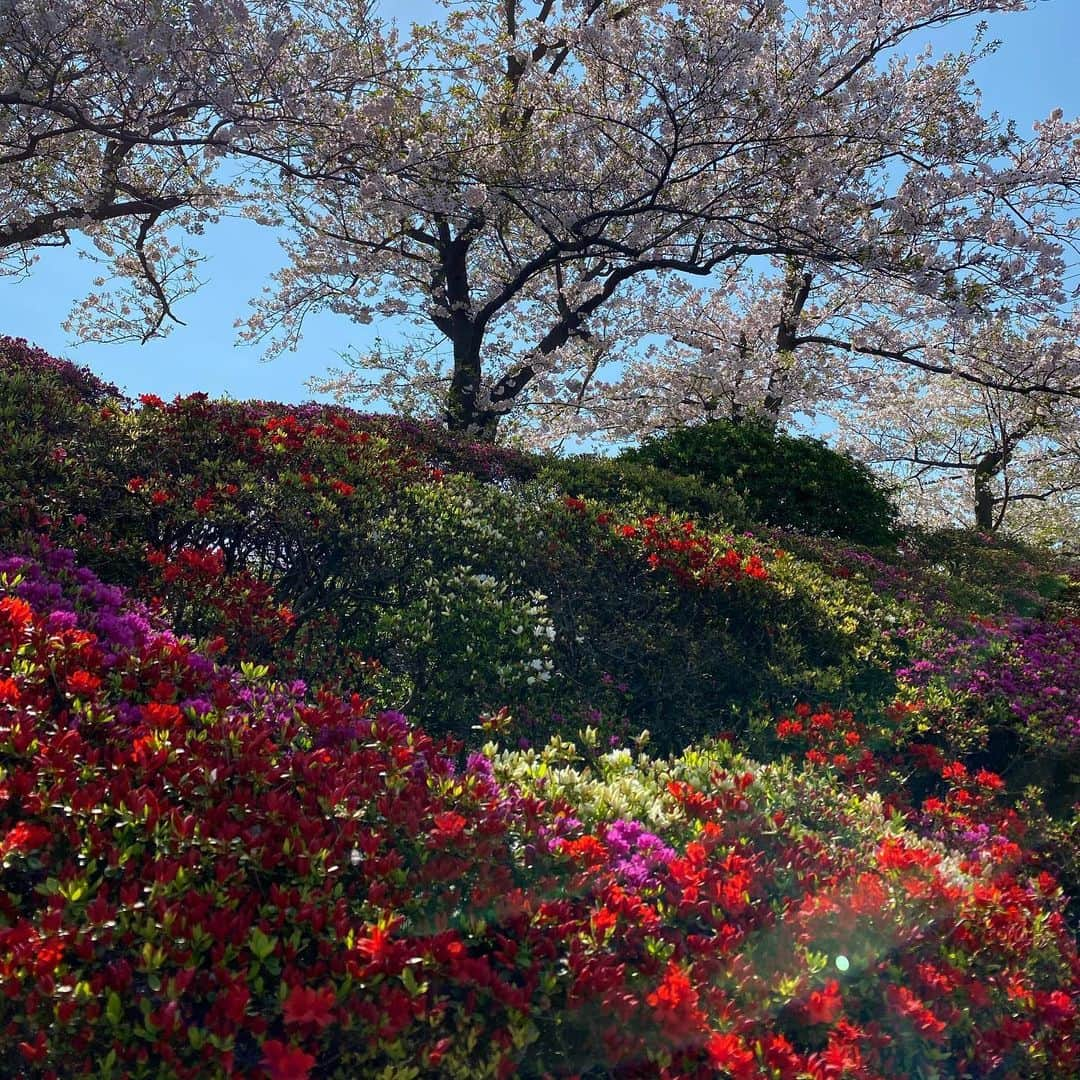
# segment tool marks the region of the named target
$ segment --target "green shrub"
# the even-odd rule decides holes
[[[51,534],[103,576],[160,600],[179,629],[203,639],[221,638],[231,660],[273,665],[278,676],[333,683],[373,697],[378,707],[404,709],[435,731],[471,738],[481,715],[511,708],[515,733],[533,740],[590,723],[621,735],[649,728],[658,747],[680,749],[699,734],[743,728],[747,717],[802,696],[880,695],[883,656],[865,598],[806,562],[784,559],[774,581],[743,580],[711,587],[679,578],[695,558],[720,558],[737,546],[740,561],[755,553],[755,543],[729,535],[746,514],[732,489],[644,464],[583,458],[544,464],[537,479],[512,475],[515,460],[418,431],[337,409],[212,401],[198,394],[168,404],[147,394],[139,406],[45,393],[64,373],[27,362],[0,375],[0,396],[16,436],[19,418],[38,405],[34,442],[8,442],[9,525],[49,517]],[[659,553],[643,545],[644,522],[655,521],[669,548]]]
[[[750,522],[746,502],[729,480],[709,481],[648,463],[622,458],[606,458],[593,455],[579,455],[572,458],[542,458],[537,479],[553,486],[561,493],[585,498],[617,507],[646,512],[666,512],[721,522],[735,529],[745,528]]]
[[[697,477],[703,483],[716,486],[732,486],[745,497],[751,513],[768,524],[815,533],[825,533],[863,544],[884,544],[892,537],[897,513],[889,497],[865,466],[828,448],[821,440],[777,434],[762,424],[747,422],[713,421],[706,424],[683,428],[647,440],[641,447],[623,452],[623,460],[659,467],[678,474]]]
[[[110,467],[117,448],[117,433],[110,420],[121,399],[119,391],[84,369],[53,357],[19,339],[0,337],[0,537],[56,522],[94,516],[108,492]]]
[[[991,536],[971,530],[948,528],[917,534],[915,538],[921,559],[947,573],[951,591],[957,601],[985,613],[1009,610],[1027,616],[1059,611],[1063,614],[1080,614],[1080,568],[1046,549],[998,535]]]

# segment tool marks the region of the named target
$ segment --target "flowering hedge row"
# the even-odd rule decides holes
[[[161,616],[79,565],[72,554],[41,538],[28,553],[0,557],[0,1049],[23,1077],[119,1076],[381,1077],[617,1076],[812,1078],[952,1075],[1062,1078],[1080,1071],[1080,961],[1052,877],[1027,871],[1021,848],[965,843],[889,816],[878,797],[850,789],[823,763],[754,766],[722,741],[667,760],[558,739],[540,750],[459,753],[360,697],[272,682],[255,664],[234,668],[172,633]],[[986,775],[984,807],[964,806],[980,820],[999,812],[995,782]]]

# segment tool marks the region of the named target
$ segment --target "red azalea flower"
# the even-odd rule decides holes
[[[882,869],[903,869],[914,866],[930,868],[940,863],[940,856],[922,849],[909,847],[900,837],[887,837],[880,843],[876,856],[878,867]]]
[[[271,1080],[308,1080],[311,1070],[316,1063],[316,1059],[298,1048],[288,1046],[277,1040],[267,1040],[262,1044],[263,1056],[262,1061]]]
[[[1053,990],[1046,994],[1040,993],[1036,995],[1040,1016],[1043,1022],[1055,1025],[1059,1025],[1076,1018],[1078,1011],[1077,1007],[1068,994],[1061,990]]]
[[[298,985],[293,988],[283,1004],[283,1014],[286,1024],[312,1024],[321,1029],[327,1026],[332,1020],[332,1011],[336,1000],[334,990],[327,988],[316,990]]]
[[[44,1060],[48,1053],[48,1045],[44,1031],[38,1031],[32,1042],[20,1042],[17,1047],[24,1058],[31,1063],[35,1063]]]
[[[810,1024],[830,1024],[835,1020],[842,1010],[842,998],[837,980],[829,980],[821,991],[812,991],[803,1009]]]
[[[735,1032],[715,1033],[709,1040],[706,1047],[711,1064],[716,1068],[723,1070],[735,1080],[752,1077],[757,1074],[754,1054]]]
[[[925,1039],[936,1042],[940,1040],[947,1026],[910,991],[904,987],[892,986],[886,990],[886,997],[891,1008],[908,1020]]]
[[[438,843],[452,842],[460,838],[467,824],[467,818],[455,812],[447,811],[435,814],[434,819],[436,831],[432,836],[432,841]]]
[[[592,929],[595,936],[601,938],[610,930],[616,926],[618,920],[616,914],[606,907],[602,907],[593,914],[591,918]]]
[[[942,766],[941,773],[942,778],[948,780],[956,780],[961,781],[967,778],[968,771],[965,765],[960,762],[951,762]]]
[[[789,1040],[781,1034],[772,1034],[767,1036],[765,1046],[765,1062],[775,1073],[784,1077],[793,1076],[798,1065],[799,1059],[795,1048]]]
[[[165,551],[158,549],[149,548],[147,551],[147,561],[149,565],[156,567],[164,567],[168,562],[168,557]]]
[[[991,790],[1000,790],[1004,788],[1004,781],[999,775],[990,771],[981,768],[976,775],[975,780],[977,784]]]
[[[442,1060],[445,1055],[452,1047],[452,1039],[449,1037],[444,1037],[427,1051],[427,1063],[429,1067],[436,1068],[440,1065]]]
[[[176,688],[172,684],[165,681],[160,681],[150,689],[149,697],[153,701],[159,703],[172,703],[176,695]]]
[[[31,622],[33,613],[29,604],[20,598],[11,596],[0,598],[0,622],[6,622],[16,629],[20,629]]]
[[[587,835],[576,840],[567,841],[562,844],[560,850],[572,858],[580,861],[587,866],[595,866],[604,863],[608,856],[608,849],[600,839],[592,835]]]
[[[77,670],[69,675],[66,681],[66,687],[69,693],[80,695],[90,695],[99,688],[102,680],[97,676],[84,670]]]
[[[386,960],[392,952],[390,928],[385,928],[372,924],[368,936],[356,939],[355,950],[363,959],[372,964],[378,964]]]
[[[646,996],[646,1003],[656,1011],[658,1020],[666,1032],[674,1038],[682,1037],[699,1027],[704,1021],[704,1016],[698,1008],[699,994],[682,968],[673,961],[669,961],[664,977],[657,989]]]
[[[754,579],[763,581],[768,579],[768,572],[759,555],[755,554],[749,557],[744,567],[745,573],[750,577]]]
[[[33,960],[33,966],[37,976],[50,975],[60,964],[64,957],[64,945],[58,941],[40,942]]]
[[[392,1040],[410,1024],[413,1014],[412,1000],[406,992],[397,986],[382,994],[380,1001],[380,1018],[379,1031],[380,1037]]]
[[[226,1018],[233,1024],[239,1025],[244,1019],[251,994],[246,984],[238,981],[232,984],[228,989],[219,999],[218,1004]]]
[[[20,822],[10,829],[0,845],[0,853],[5,855],[13,851],[29,852],[41,847],[47,842],[51,835],[51,830],[42,825]]]
[[[141,710],[143,718],[148,725],[155,729],[167,729],[177,727],[182,723],[183,717],[181,711],[176,705],[157,702],[150,702],[143,706]]]

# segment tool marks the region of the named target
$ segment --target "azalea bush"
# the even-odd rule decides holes
[[[22,1076],[454,1077],[612,1077],[1071,1076],[1078,1071],[1080,972],[1074,929],[1080,895],[1071,703],[1076,700],[1072,570],[1052,560],[990,547],[1017,572],[1009,589],[927,537],[879,551],[745,523],[557,483],[523,456],[450,438],[424,426],[325,407],[122,397],[84,372],[11,341],[0,355],[0,410],[14,436],[20,414],[37,408],[34,436],[1,445],[0,606],[0,1044]]]
[[[757,527],[756,534],[682,509],[649,508],[663,470],[618,462],[619,494],[642,472],[638,501],[553,488],[562,465],[538,472],[537,459],[451,437],[431,426],[325,407],[211,401],[198,394],[167,403],[149,394],[133,405],[80,369],[6,338],[0,395],[14,437],[0,451],[8,504],[0,528],[12,540],[29,527],[45,527],[98,572],[164,607],[179,630],[221,642],[230,660],[268,664],[279,676],[315,680],[372,697],[379,707],[405,709],[432,730],[473,738],[484,717],[507,711],[517,736],[537,739],[590,722],[622,735],[649,728],[657,748],[678,749],[702,734],[754,729],[803,698],[880,714],[900,694],[920,700],[896,675],[964,649],[978,628],[971,616],[1070,618],[1075,576],[1051,556],[1004,543],[924,537],[876,552],[818,537]],[[1008,702],[983,711],[978,692],[966,712],[938,679],[914,726],[934,724],[954,752],[988,754],[984,764],[1012,773],[999,758],[1032,741],[1035,731]],[[1069,779],[1059,753],[1052,784],[1065,786],[1058,804],[1067,811]],[[761,569],[761,574],[725,574],[726,558]],[[36,418],[29,443],[16,419],[26,414]],[[603,468],[565,474],[568,485]]]
[[[848,791],[820,767],[756,766],[723,742],[669,760],[600,745],[595,735],[534,750],[460,753],[364,699],[271,681],[254,664],[235,669],[173,634],[159,616],[42,538],[25,554],[0,557],[0,1044],[25,1077],[126,1076],[561,1076],[578,1075],[783,1077],[930,1073],[1064,1077],[1079,1068],[1080,964],[1053,878],[1028,872],[1014,852],[952,844],[888,817],[876,796]]]
[[[103,481],[107,490],[113,482],[107,471],[116,466],[115,430],[109,422],[110,404],[120,400],[119,391],[85,369],[53,357],[20,339],[0,337],[0,535],[9,537],[23,529],[36,528],[59,519],[68,522],[94,508],[94,487]]]
[[[718,522],[729,528],[743,529],[751,523],[746,503],[730,482],[705,482],[695,476],[622,457],[602,457],[594,455],[577,455],[565,458],[543,457],[538,459],[537,475],[562,493],[643,514],[663,511],[697,520]]]
[[[925,657],[899,673],[903,695],[913,703],[912,716],[924,730],[932,729],[945,739],[981,753],[989,765],[1015,775],[1017,784],[1039,783],[1052,789],[1058,802],[1066,806],[1080,798],[1080,777],[1075,763],[1080,759],[1080,619],[1072,617],[1039,620],[1015,618],[1001,621],[986,618],[976,622],[973,634],[958,637],[933,657]]]
[[[944,572],[957,600],[986,614],[1008,611],[1028,616],[1051,612],[1080,614],[1080,576],[1075,565],[1065,562],[1049,551],[1003,536],[992,536],[955,529],[945,529],[917,536],[917,551],[919,560]]]

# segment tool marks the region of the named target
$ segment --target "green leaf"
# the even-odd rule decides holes
[[[118,993],[114,991],[110,991],[107,998],[106,1007],[106,1017],[113,1026],[119,1026],[123,1017],[123,1007],[121,999]]]
[[[269,937],[257,927],[252,930],[249,940],[249,947],[258,960],[263,961],[274,952],[277,942],[276,938]]]

